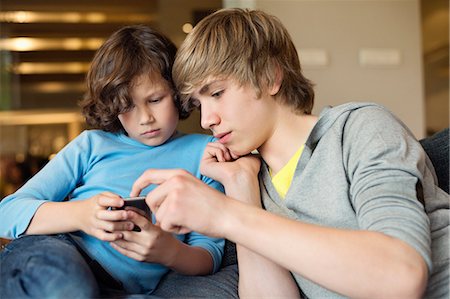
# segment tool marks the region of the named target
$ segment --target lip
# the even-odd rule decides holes
[[[141,136],[148,137],[155,137],[159,135],[161,131],[160,129],[155,129],[153,130],[149,130],[142,133]]]
[[[214,137],[218,139],[218,143],[219,142],[223,144],[227,143],[230,140],[231,136],[231,132],[224,132],[226,133],[215,134]]]

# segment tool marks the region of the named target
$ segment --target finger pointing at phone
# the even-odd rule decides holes
[[[169,179],[178,174],[185,173],[187,171],[176,169],[149,169],[144,172],[134,183],[132,189],[130,193],[130,197],[136,197],[140,194],[143,189],[151,184],[161,184],[168,179]]]
[[[153,169],[145,172],[137,179],[133,185],[130,196],[136,196],[146,187],[151,184],[158,184],[158,186],[147,195],[146,202],[154,214],[158,224],[164,230],[175,233],[185,233],[189,231],[196,231],[207,235],[221,237],[220,225],[212,225],[211,222],[220,221],[222,207],[226,199],[224,195],[218,191],[210,187],[196,177],[184,170],[159,170]]]

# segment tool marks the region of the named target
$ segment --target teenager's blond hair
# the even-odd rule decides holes
[[[178,51],[173,69],[173,78],[178,90],[181,94],[183,107],[187,110],[191,109],[190,96],[209,76],[235,79],[241,85],[251,84],[256,89],[259,97],[261,90],[274,84],[281,71],[282,81],[281,88],[275,99],[281,99],[295,111],[299,113],[310,114],[313,106],[314,94],[312,83],[302,75],[300,64],[297,51],[287,30],[277,18],[259,10],[222,9],[208,16],[198,23],[188,35]]]

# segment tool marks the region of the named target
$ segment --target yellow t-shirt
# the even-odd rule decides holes
[[[270,169],[270,173],[272,178],[272,182],[279,195],[284,199],[286,194],[289,189],[292,182],[294,173],[300,157],[304,148],[303,144],[294,155],[288,162],[279,172],[272,176],[272,172]]]

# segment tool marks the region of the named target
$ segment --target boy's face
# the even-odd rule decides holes
[[[235,154],[239,156],[245,155],[260,147],[269,140],[273,133],[275,121],[274,110],[275,112],[275,102],[268,94],[263,91],[260,98],[257,98],[257,94],[252,86],[241,86],[231,79],[224,79],[210,78],[193,91],[192,97],[195,105],[200,105],[201,113],[201,124],[204,129],[210,129],[219,142],[224,144]]]
[[[143,75],[136,79],[133,86],[130,91],[130,96],[132,97],[134,105],[131,110],[120,114],[118,117],[129,137],[149,146],[157,146],[162,144],[168,140],[175,132],[178,123],[179,115],[173,100],[173,92],[165,80],[161,77]]]

